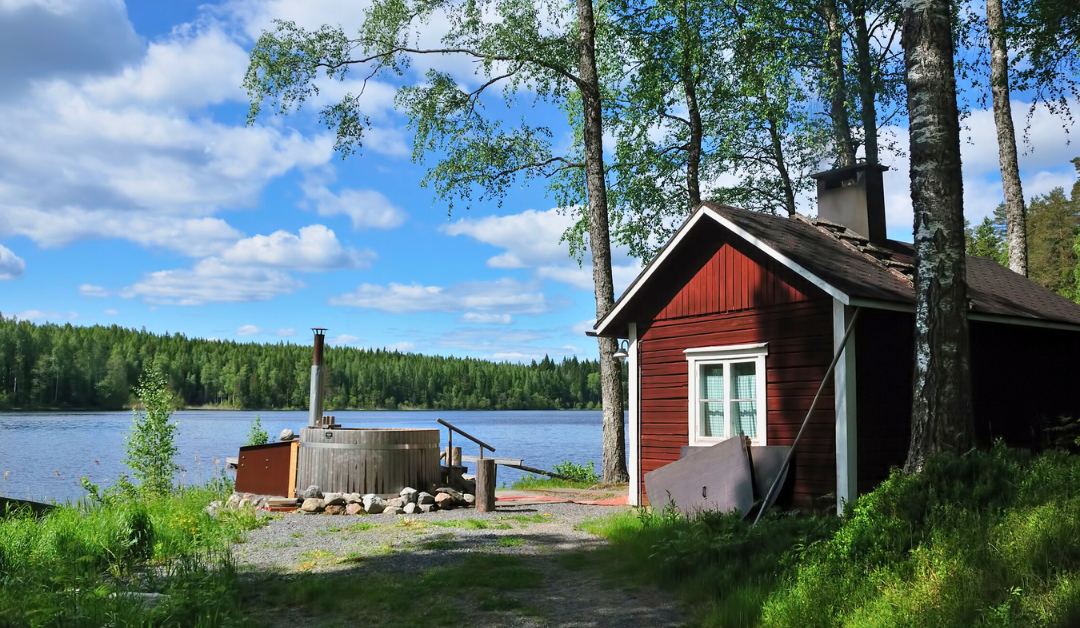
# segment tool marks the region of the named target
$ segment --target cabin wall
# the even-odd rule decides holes
[[[832,301],[815,288],[755,249],[721,244],[704,265],[664,304],[652,322],[639,323],[641,388],[641,483],[645,474],[679,458],[680,448],[689,444],[687,362],[683,352],[688,348],[768,342],[769,353],[766,359],[767,445],[789,445],[793,440],[832,359]],[[827,385],[801,444],[792,468],[795,507],[812,507],[817,498],[836,491],[833,389]]]
[[[1080,396],[1076,390],[1080,377],[1080,333],[1069,331],[971,320],[970,335],[973,408],[977,445],[987,448],[998,438],[1011,446],[1039,450],[1045,443],[1043,428],[1062,416],[1080,417]],[[859,494],[870,491],[887,478],[891,468],[904,466],[909,445],[914,345],[914,321],[911,313],[864,309],[856,330]]]
[[[858,493],[863,494],[871,491],[887,478],[892,467],[902,467],[906,459],[910,434],[914,345],[914,321],[911,313],[862,308],[855,330],[857,407],[858,475]]]

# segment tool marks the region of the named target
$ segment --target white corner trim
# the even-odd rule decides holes
[[[849,296],[810,272],[800,265],[713,210],[707,207],[701,212],[707,214],[723,226],[753,245],[783,265],[787,267],[840,302],[846,305],[849,303]]]
[[[628,474],[630,479],[628,491],[628,501],[630,505],[635,506],[641,505],[641,468],[641,419],[640,396],[641,387],[639,356],[639,343],[637,337],[637,324],[632,322],[628,324],[629,343],[628,356],[628,397],[629,465]]]
[[[699,211],[693,214],[684,224],[656,258],[649,264],[628,289],[618,300],[614,308],[601,320],[593,328],[598,335],[603,335],[609,323],[621,312],[653,274],[660,267],[695,224],[701,220],[703,213]]]
[[[743,353],[751,356],[762,355],[768,355],[768,342],[725,346],[701,347],[689,348],[683,351],[685,355],[706,354],[714,354],[709,357],[723,358],[736,357]]]
[[[857,425],[856,364],[855,333],[851,333],[843,348],[843,354],[836,365],[834,373],[834,385],[836,461],[837,483],[836,487],[837,505],[837,514],[842,516],[845,502],[852,503],[857,497],[858,444]],[[834,351],[839,350],[850,317],[848,308],[838,300],[833,300],[833,337]]]

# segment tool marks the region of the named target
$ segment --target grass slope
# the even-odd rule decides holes
[[[1058,628],[1080,626],[1080,457],[1057,451],[1036,457],[998,445],[992,451],[935,457],[919,475],[894,474],[887,482],[849,507],[844,518],[771,516],[754,529],[736,517],[708,513],[690,519],[668,513],[616,516],[587,524],[612,542],[590,559],[613,579],[663,585],[678,594],[692,609],[695,625],[733,628],[742,626],[793,627],[983,627],[1008,626]]]

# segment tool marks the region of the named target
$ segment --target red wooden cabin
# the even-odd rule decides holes
[[[632,504],[645,502],[643,475],[679,458],[682,447],[709,445],[743,431],[757,445],[791,445],[856,308],[862,310],[835,371],[795,455],[789,481],[789,504],[802,508],[813,507],[834,494],[837,506],[874,487],[906,458],[909,437],[913,360],[913,246],[886,238],[880,167],[860,166],[818,174],[819,219],[780,217],[707,203],[701,205],[596,326],[598,335],[629,339],[629,451]],[[1042,437],[1041,424],[1062,415],[1080,416],[1077,358],[1080,353],[1080,306],[985,258],[968,257],[974,409],[979,440],[985,444],[998,437],[1016,446],[1038,446]]]

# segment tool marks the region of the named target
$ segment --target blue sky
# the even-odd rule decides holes
[[[40,322],[119,325],[241,341],[308,341],[308,327],[327,326],[332,343],[497,359],[527,360],[545,355],[595,357],[596,344],[583,335],[594,317],[590,267],[579,268],[558,239],[567,222],[540,185],[510,192],[502,206],[479,204],[447,215],[447,205],[419,186],[425,168],[410,161],[411,137],[392,103],[394,85],[371,85],[365,107],[374,124],[362,153],[343,160],[332,151],[333,139],[314,117],[318,103],[288,117],[264,116],[252,127],[243,125],[248,103],[240,85],[252,42],[276,17],[314,28],[326,22],[357,26],[365,3],[304,0],[235,0],[214,4],[175,1],[123,3],[109,0],[0,0],[0,313]],[[964,150],[966,214],[974,222],[991,211],[1002,197],[991,113],[977,108],[969,119]],[[1034,151],[1020,159],[1027,197],[1074,182],[1070,158],[1080,155],[1080,146],[1068,145],[1059,120],[1038,111],[1029,130]],[[911,239],[906,158],[893,154],[886,184],[890,234],[901,239]],[[625,287],[641,266],[618,249],[615,254],[617,291]],[[521,113],[558,124],[559,113],[541,108]],[[469,66],[437,61],[468,81]],[[1027,111],[1021,97],[1014,106],[1020,124]],[[324,98],[345,92],[347,86],[328,86]],[[402,80],[419,82],[424,67]]]

